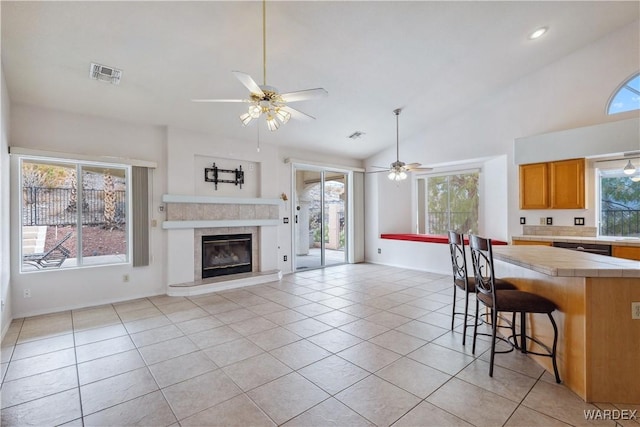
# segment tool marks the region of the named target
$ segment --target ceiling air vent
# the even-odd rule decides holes
[[[347,137],[350,139],[354,140],[358,139],[364,135],[365,133],[360,131],[356,131]]]
[[[118,85],[120,81],[122,73],[122,70],[107,66],[94,63],[91,63],[90,72],[90,78],[102,81],[116,85]]]

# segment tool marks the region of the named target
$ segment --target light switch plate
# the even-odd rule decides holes
[[[632,319],[635,320],[640,320],[640,302],[632,302]]]
[[[521,225],[525,225],[526,223],[526,218],[524,217],[520,217],[520,223]]]
[[[546,225],[553,225],[553,218],[551,217],[546,217]]]

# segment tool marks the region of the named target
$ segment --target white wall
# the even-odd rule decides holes
[[[150,233],[152,262],[150,266],[134,268],[130,265],[120,265],[26,273],[19,273],[20,225],[19,219],[16,214],[12,219],[11,244],[11,285],[14,317],[20,317],[72,308],[84,307],[164,293],[165,236],[160,227],[152,228]],[[166,129],[162,127],[140,125],[23,105],[13,104],[11,110],[11,136],[8,145],[33,149],[69,153],[80,153],[92,156],[111,156],[144,160],[156,162],[158,167],[153,173],[152,206],[158,207],[166,186]],[[19,200],[15,187],[12,187],[12,212],[17,212]],[[12,183],[17,182],[18,171],[12,158]],[[23,298],[23,289],[31,289],[32,298]],[[152,218],[159,219],[157,210],[152,209]],[[129,274],[130,281],[125,283],[122,277]]]
[[[214,135],[177,128],[168,127],[168,159],[167,168],[169,179],[166,191],[171,194],[194,195],[216,195],[232,197],[250,197],[279,198],[283,192],[289,199],[280,206],[280,218],[294,218],[292,198],[292,164],[285,162],[286,158],[337,166],[361,167],[360,161],[335,157],[293,148],[280,148],[273,144],[262,143],[259,152],[255,144],[248,144],[241,141],[222,139]],[[285,273],[291,272],[292,248],[292,228],[295,222],[291,219],[288,225],[281,222],[278,226],[260,227],[260,245],[267,250],[261,250],[260,269],[266,271],[277,269]],[[167,230],[167,285],[194,281],[193,238],[193,230]],[[246,186],[241,189],[231,184],[219,184],[219,191],[214,191],[212,183],[204,183],[203,169],[210,161],[219,161],[218,166],[231,169],[241,164],[246,171],[245,176]],[[288,258],[285,262],[284,255]]]
[[[0,296],[2,304],[0,323],[0,327],[1,337],[3,337],[12,320],[12,308],[10,280],[10,206],[10,165],[8,151],[10,108],[9,96],[1,64],[0,65],[0,78],[1,90],[0,113]]]
[[[207,195],[231,197],[251,197],[278,198],[282,191],[277,178],[278,164],[278,154],[275,146],[263,144],[259,152],[255,145],[233,140],[225,140],[213,135],[172,127],[168,128],[168,157],[167,168],[169,179],[166,193],[184,195]],[[166,284],[188,283],[194,281],[194,269],[193,248],[194,230],[167,230],[167,275]],[[241,189],[232,184],[219,184],[217,192],[212,183],[204,183],[204,166],[210,167],[209,161],[217,161],[220,167],[234,169],[240,165],[247,169],[245,173],[246,188]],[[278,226],[260,227],[260,247],[278,248]],[[278,270],[278,250],[260,250],[260,271]],[[253,165],[253,170],[248,169]]]
[[[518,170],[513,160],[513,145],[516,138],[637,117],[639,112],[622,114],[611,117],[606,115],[606,103],[617,86],[635,72],[640,62],[639,25],[637,21],[549,65],[512,84],[437,126],[429,129],[416,140],[402,142],[405,161],[417,161],[435,165],[456,163],[479,158],[497,158],[486,162],[483,168],[486,192],[495,192],[489,195],[501,210],[505,208],[494,221],[484,209],[485,219],[479,231],[491,238],[508,239],[512,235],[521,233],[518,191]],[[397,188],[387,185],[378,187],[379,191],[366,190],[367,206],[377,208],[379,212],[367,212],[366,222],[369,227],[365,259],[373,261],[381,260],[376,251],[381,243],[374,235],[390,231],[389,224],[385,220],[397,207],[388,201],[396,200]],[[573,216],[595,217],[592,205],[586,211],[549,211],[554,218],[554,225],[573,225]],[[394,157],[390,149],[367,160],[367,165],[379,163]],[[413,249],[406,244],[403,253],[409,255]],[[425,263],[418,263],[413,268],[423,268]],[[502,163],[501,158],[506,158],[506,169]],[[410,204],[408,197],[403,203]],[[591,184],[589,191],[594,192]],[[509,186],[504,190],[505,182]]]
[[[509,184],[505,178],[508,172],[509,162],[508,156],[504,155],[485,161],[480,174],[481,179],[480,196],[483,208],[479,214],[480,223],[484,225],[482,233],[488,236],[505,240],[508,235],[508,190]]]

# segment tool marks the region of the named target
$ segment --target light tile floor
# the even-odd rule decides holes
[[[471,354],[470,340],[462,347],[461,320],[457,319],[455,332],[450,332],[452,288],[450,277],[378,265],[361,264],[306,271],[287,276],[279,282],[188,298],[162,296],[15,320],[2,342],[1,362],[2,372],[1,425],[111,425],[332,426],[386,425],[405,426],[504,426],[617,424],[585,420],[584,411],[596,409],[640,409],[639,405],[587,404],[529,359],[516,352],[497,356],[493,379],[488,376],[487,340],[480,341],[475,355]],[[620,425],[638,427],[640,421],[625,420]]]

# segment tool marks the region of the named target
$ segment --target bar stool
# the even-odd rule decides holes
[[[476,326],[474,326],[473,347],[472,352],[474,354],[477,334],[477,315],[480,301],[491,310],[492,324],[492,337],[489,375],[492,377],[493,373],[496,339],[498,312],[511,312],[513,316],[512,329],[513,345],[523,353],[551,357],[556,381],[557,383],[561,382],[557,366],[556,355],[558,332],[552,313],[558,307],[550,300],[533,293],[516,290],[497,289],[494,268],[491,240],[477,236],[471,235],[469,239],[470,243],[471,254],[476,282]],[[526,335],[526,315],[530,313],[536,313],[547,314],[554,331],[553,345],[551,349],[545,344],[534,337]],[[540,353],[527,350],[527,340],[533,341],[545,349],[548,353]],[[520,313],[520,346],[515,331],[515,314]]]
[[[467,265],[465,251],[465,246],[463,234],[449,229],[448,234],[448,238],[452,262],[454,286],[451,331],[454,327],[455,315],[464,315],[463,334],[462,344],[465,345],[466,341],[466,333],[467,327],[472,325],[467,323],[468,315],[469,294],[476,293],[475,277],[469,277],[467,273]],[[464,308],[464,312],[455,312],[457,288],[465,292]],[[516,289],[514,285],[504,280],[496,279],[496,289]],[[478,321],[475,315],[476,323]]]

